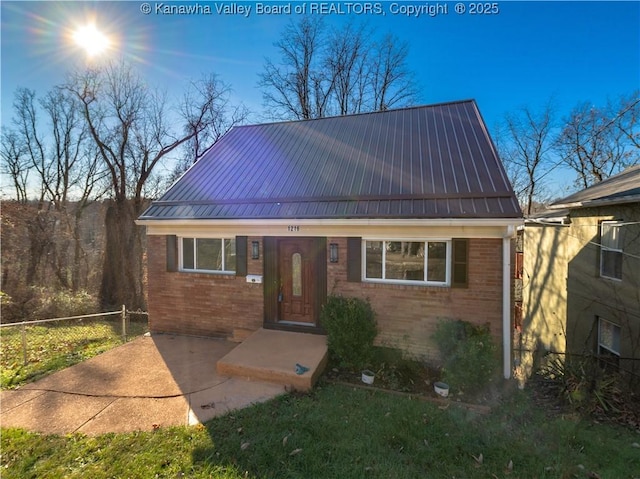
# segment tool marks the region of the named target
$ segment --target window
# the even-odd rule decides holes
[[[600,267],[600,275],[607,278],[622,280],[622,265],[623,253],[622,246],[623,244],[621,235],[622,233],[621,222],[603,221],[601,224],[601,244]]]
[[[620,356],[620,349],[621,327],[615,324],[602,318],[598,318],[598,355],[605,366],[618,365]]]
[[[181,271],[188,271],[210,272],[227,273],[234,273],[236,269],[236,250],[235,239],[205,238],[181,238]]]
[[[447,240],[427,241],[398,241],[366,240],[364,244],[364,258],[365,262],[364,271],[366,280],[385,282],[414,283],[441,285],[450,285],[450,270],[451,242]]]

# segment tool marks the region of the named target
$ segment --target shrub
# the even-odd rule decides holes
[[[72,316],[94,313],[99,311],[98,300],[86,291],[79,291],[75,292],[67,290],[57,291],[51,288],[33,286],[20,288],[14,292],[10,298],[6,293],[2,293],[2,322],[14,322]]]
[[[373,350],[373,342],[377,334],[377,327],[373,310],[369,302],[358,298],[349,298],[332,295],[322,309],[321,318],[321,324],[327,332],[328,351],[331,359],[342,367],[357,369],[367,367],[371,359]]]
[[[87,292],[82,290],[74,292],[69,290],[54,291],[41,288],[38,295],[39,303],[33,314],[37,319],[44,319],[60,317],[75,316],[94,313],[98,311],[98,305],[96,299]]]
[[[490,334],[488,327],[474,325],[464,321],[453,321],[449,320],[439,322],[433,337],[437,344],[443,360],[443,366],[442,370],[443,380],[447,382],[451,389],[472,393],[478,391],[488,384],[493,378],[498,366],[497,355],[497,348]]]

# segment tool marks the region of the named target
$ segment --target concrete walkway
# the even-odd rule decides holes
[[[1,391],[0,396],[0,424],[4,427],[18,427],[49,434],[64,434],[76,432],[92,435],[114,432],[127,432],[176,425],[193,425],[251,404],[268,400],[286,392],[283,385],[223,376],[216,373],[216,362],[238,345],[224,340],[170,335],[154,335],[142,337],[100,355],[12,391]]]

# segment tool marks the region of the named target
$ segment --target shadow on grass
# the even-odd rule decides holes
[[[452,414],[428,403],[377,392],[336,385],[322,385],[309,395],[291,395],[210,421],[206,427],[212,441],[211,447],[194,450],[194,463],[225,464],[253,477],[423,477],[426,471],[437,469],[452,474],[462,474],[465,469],[458,466],[461,462],[473,461],[466,451],[458,445],[466,442],[459,437],[460,429],[452,427]],[[459,411],[453,415],[463,415],[473,422],[474,413]]]
[[[515,391],[487,415],[457,407],[453,402],[447,407],[411,398],[331,384],[322,384],[310,395],[290,395],[212,420],[205,425],[211,443],[193,450],[193,466],[207,470],[218,466],[250,478],[297,478],[320,477],[352,478],[479,477],[555,478],[560,477],[630,477],[631,471],[640,471],[640,457],[633,445],[635,433],[606,425],[597,425],[574,418],[550,417],[534,406],[526,393]]]

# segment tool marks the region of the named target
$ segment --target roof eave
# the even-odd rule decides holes
[[[609,206],[621,204],[636,203],[640,203],[640,195],[632,195],[610,198],[600,198],[578,202],[564,203],[556,203],[549,205],[548,209],[569,209],[586,208],[602,206]]]
[[[416,226],[420,225],[439,226],[501,226],[510,227],[517,226],[523,223],[523,218],[502,217],[494,218],[304,218],[300,219],[292,218],[240,219],[163,219],[141,218],[136,221],[136,225],[143,226],[172,225],[179,226],[197,225],[202,226],[224,226],[254,224],[289,225],[293,223],[300,225],[365,225],[388,226]]]

